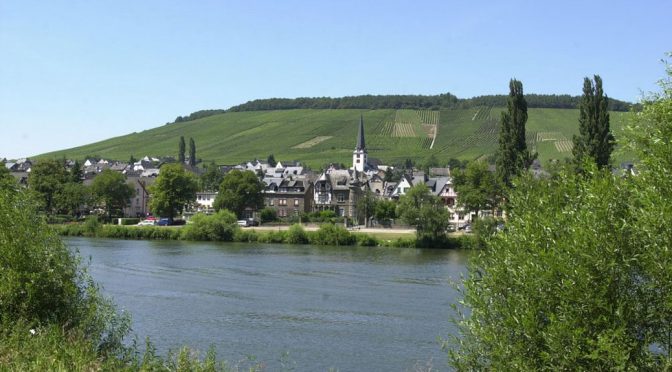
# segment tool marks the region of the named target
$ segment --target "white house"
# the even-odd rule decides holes
[[[196,207],[197,211],[205,211],[213,209],[214,201],[218,193],[215,191],[204,191],[196,193]]]

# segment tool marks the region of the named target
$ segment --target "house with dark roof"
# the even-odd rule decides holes
[[[312,195],[313,185],[309,178],[305,176],[291,176],[286,178],[264,179],[264,182],[268,182],[264,194],[264,206],[276,210],[277,216],[281,218],[297,216],[301,213],[310,212],[312,208]]]

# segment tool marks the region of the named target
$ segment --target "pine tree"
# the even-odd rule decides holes
[[[81,168],[81,166],[78,160],[75,160],[73,166],[71,170],[71,178],[72,182],[77,183],[83,183],[83,176],[84,178],[83,172]]]
[[[194,166],[196,165],[196,146],[194,140],[190,136],[189,147],[189,165],[193,167]]]
[[[614,138],[610,130],[608,107],[608,97],[604,95],[602,87],[602,81],[599,75],[594,75],[594,84],[588,77],[584,78],[583,94],[580,105],[579,130],[579,135],[573,137],[573,153],[575,162],[579,167],[586,157],[591,157],[600,168],[608,166],[611,153],[614,147]]]
[[[527,119],[527,103],[523,95],[523,90],[522,83],[515,79],[510,80],[510,91],[507,102],[507,111],[502,112],[500,125],[499,148],[496,159],[498,180],[504,185],[510,186],[513,177],[520,174],[523,170],[527,170],[536,156],[527,151],[525,126]]]
[[[277,161],[275,159],[274,154],[270,154],[267,159],[267,164],[268,162],[269,166],[274,167],[277,165]]]
[[[185,160],[185,141],[183,136],[181,136],[180,139],[179,144],[178,157],[178,161],[182,164],[184,164]]]

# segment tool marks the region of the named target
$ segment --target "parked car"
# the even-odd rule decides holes
[[[160,218],[157,223],[158,226],[168,226],[172,224],[173,223],[172,218]]]
[[[152,226],[156,225],[156,220],[152,219],[145,219],[147,220],[143,220],[138,223],[137,226]]]
[[[472,231],[472,227],[470,223],[468,223],[463,225],[459,227],[458,226],[458,230],[462,230],[467,233],[471,233]]]
[[[247,219],[239,220],[237,221],[238,225],[242,227],[259,226],[259,221],[252,219],[254,218],[249,218]]]

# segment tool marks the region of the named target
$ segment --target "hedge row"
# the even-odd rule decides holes
[[[447,238],[440,242],[429,243],[412,238],[400,238],[392,241],[384,240],[362,233],[352,234],[341,225],[324,224],[316,231],[307,231],[300,225],[296,224],[291,226],[288,230],[263,232],[250,229],[243,229],[238,226],[234,215],[227,211],[221,211],[212,216],[200,215],[194,216],[193,222],[181,228],[150,226],[132,226],[104,225],[89,221],[83,224],[73,224],[56,226],[58,233],[64,236],[85,236],[107,238],[161,240],[217,241],[232,242],[247,242],[344,246],[363,246],[418,247],[467,248],[471,245],[465,238]]]

